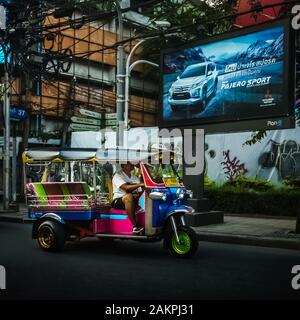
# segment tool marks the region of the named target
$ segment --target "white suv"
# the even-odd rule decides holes
[[[169,102],[173,111],[177,111],[179,107],[186,106],[200,106],[202,111],[206,108],[207,99],[212,95],[216,94],[218,83],[218,72],[215,63],[208,61],[198,64],[191,65],[187,67],[183,73],[177,79],[172,85],[169,92]]]

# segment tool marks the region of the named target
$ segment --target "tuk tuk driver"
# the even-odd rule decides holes
[[[134,165],[129,162],[125,164],[121,164],[121,170],[117,171],[114,175],[112,180],[113,192],[113,197],[112,206],[116,209],[123,210],[125,209],[128,216],[133,225],[133,234],[139,234],[144,228],[138,225],[136,219],[135,212],[137,205],[137,196],[133,195],[138,192],[138,189],[144,186],[144,183],[141,183],[137,176],[133,173]]]

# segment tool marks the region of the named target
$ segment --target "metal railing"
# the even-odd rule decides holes
[[[27,197],[27,202],[29,207],[33,209],[51,209],[55,210],[60,209],[89,209],[100,208],[106,206],[110,206],[110,203],[108,199],[108,194],[97,195],[97,197],[82,194],[66,195],[58,195],[38,196],[30,194],[27,194],[26,199]]]

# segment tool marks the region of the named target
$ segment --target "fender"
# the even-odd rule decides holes
[[[44,215],[43,215],[40,219],[34,222],[32,232],[32,238],[35,239],[37,238],[37,232],[39,227],[41,223],[47,220],[53,220],[59,222],[59,223],[64,225],[65,223],[65,221],[58,215],[54,213],[48,213]]]
[[[183,216],[186,214],[193,213],[195,210],[191,207],[184,205],[175,205],[169,207],[168,210],[167,214],[165,216],[164,220],[163,233],[164,233],[168,230],[170,217],[176,214],[182,216]]]
[[[183,214],[193,213],[194,211],[195,210],[191,207],[184,205],[179,205],[174,206],[170,206],[168,209],[168,213],[165,216],[165,220],[168,220],[170,216],[175,215],[173,214],[178,214],[185,215]]]
[[[195,211],[193,208],[185,205],[177,205],[175,206],[171,206],[168,208],[169,210],[165,217],[165,219],[162,234],[164,238],[167,238],[170,233],[172,230],[170,221],[170,217],[174,215],[175,214],[177,214],[181,216],[184,216],[185,214],[192,213]],[[164,241],[164,246],[167,250],[167,243],[168,242]]]

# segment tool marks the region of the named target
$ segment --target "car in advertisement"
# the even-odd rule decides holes
[[[194,106],[199,108],[199,110],[205,110],[207,100],[211,95],[215,95],[217,91],[218,81],[218,73],[216,69],[216,65],[212,62],[207,61],[203,63],[191,65],[187,67],[184,71],[181,76],[178,76],[177,81],[171,85],[169,95],[170,93],[169,101],[172,111],[176,111],[178,109],[183,106]]]

